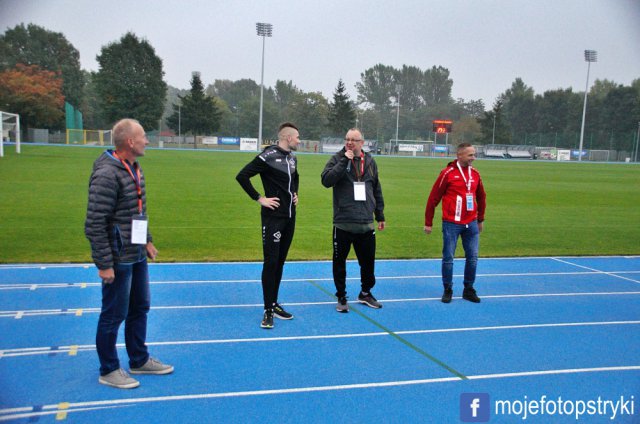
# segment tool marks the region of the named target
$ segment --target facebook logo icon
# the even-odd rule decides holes
[[[462,422],[488,422],[490,417],[490,401],[488,393],[462,393],[460,396],[460,418]]]

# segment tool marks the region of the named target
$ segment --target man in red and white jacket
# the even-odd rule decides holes
[[[442,200],[443,238],[443,250],[442,273],[444,291],[441,301],[445,303],[450,303],[452,298],[453,274],[453,264],[458,236],[462,239],[466,259],[465,263],[463,299],[476,303],[481,302],[473,286],[475,281],[479,246],[479,234],[482,232],[486,206],[486,195],[479,172],[471,166],[476,156],[475,148],[470,143],[462,143],[457,148],[457,160],[451,162],[441,172],[433,186],[426,205],[424,230],[426,234],[431,234],[433,226],[433,219],[436,207]]]

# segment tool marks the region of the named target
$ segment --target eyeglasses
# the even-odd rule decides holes
[[[344,138],[345,142],[358,142],[363,141],[362,139]]]

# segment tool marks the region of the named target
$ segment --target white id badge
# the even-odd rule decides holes
[[[354,200],[359,201],[366,201],[366,189],[365,182],[354,182]]]
[[[474,195],[472,194],[467,194],[466,197],[466,207],[467,211],[473,211],[474,209]]]
[[[148,221],[146,216],[142,215],[137,215],[132,218],[131,233],[131,244],[147,244],[147,237]]]

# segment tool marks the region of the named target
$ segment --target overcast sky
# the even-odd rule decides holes
[[[598,51],[598,62],[591,65],[590,84],[596,79],[608,79],[627,86],[640,75],[640,0],[314,0],[113,0],[101,1],[79,0],[0,0],[0,28],[2,32],[21,23],[32,23],[63,34],[79,50],[82,69],[97,70],[96,58],[102,46],[118,40],[127,30],[148,41],[163,61],[166,83],[187,90],[192,71],[200,71],[205,86],[217,79],[252,79],[260,83],[262,39],[256,35],[255,22],[273,23],[273,36],[266,39],[265,66],[265,86],[273,86],[276,80],[290,80],[303,91],[320,91],[330,99],[339,79],[343,79],[352,98],[356,98],[355,84],[364,70],[379,63],[400,68],[404,64],[426,69],[436,65],[449,69],[453,84],[453,97],[468,100],[483,99],[487,110],[518,76],[539,95],[548,89],[567,88],[584,91],[588,64],[584,60],[584,49]]]

